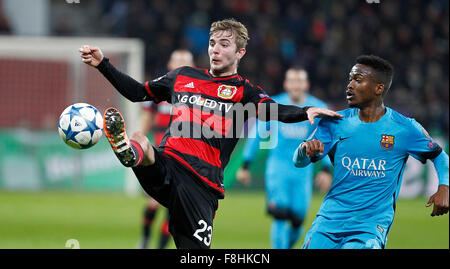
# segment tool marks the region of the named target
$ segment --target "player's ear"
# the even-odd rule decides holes
[[[375,91],[376,95],[383,95],[383,94],[385,90],[385,85],[380,83],[376,85]]]
[[[236,53],[237,53],[238,57],[238,61],[239,60],[245,55],[246,51],[246,50],[245,48],[241,48],[239,49],[238,49]]]

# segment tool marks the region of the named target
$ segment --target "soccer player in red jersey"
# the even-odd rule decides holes
[[[173,106],[171,122],[159,147],[154,148],[146,136],[140,132],[133,133],[129,139],[126,133],[124,119],[116,108],[107,109],[104,115],[105,135],[118,158],[124,166],[131,167],[144,190],[170,211],[169,230],[172,235],[177,248],[210,248],[212,237],[213,221],[218,205],[218,199],[224,199],[223,173],[247,119],[254,116],[263,121],[274,120],[290,123],[308,120],[313,124],[316,117],[343,117],[337,113],[324,108],[291,106],[276,103],[258,86],[240,76],[237,72],[238,63],[246,53],[246,45],[249,38],[246,26],[233,19],[213,22],[211,26],[208,52],[210,63],[210,69],[182,67],[154,80],[141,83],[117,70],[103,54],[99,48],[86,45],[80,48],[82,61],[89,65],[97,68],[120,93],[129,100],[134,102],[152,100],[156,102],[169,101]]]
[[[171,115],[172,105],[166,101],[163,101],[158,104],[152,101],[142,102],[141,126],[140,131],[144,134],[152,133],[153,135],[155,146],[159,146],[169,125]],[[147,204],[144,211],[142,233],[142,238],[137,248],[146,249],[151,236],[151,227],[160,204],[149,195]],[[184,66],[194,67],[194,58],[191,52],[185,49],[179,49],[172,52],[169,60],[167,64],[167,69],[171,71]],[[159,241],[158,248],[163,249],[167,244],[170,238],[170,233],[168,227],[168,222],[169,218],[167,214],[166,219],[161,226],[160,231],[161,232]]]

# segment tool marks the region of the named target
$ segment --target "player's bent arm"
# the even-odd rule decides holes
[[[432,159],[439,179],[439,184],[437,192],[431,196],[425,207],[429,207],[434,204],[433,209],[431,216],[440,216],[448,213],[449,209],[449,174],[448,176],[449,168],[449,160],[448,156],[445,152],[441,151],[441,153],[436,157]]]
[[[272,100],[267,100],[260,104],[262,106],[258,108],[258,119],[265,121],[275,120],[286,123],[292,123],[304,121],[309,120],[311,124],[314,124],[314,118],[321,117],[344,117],[334,111],[324,108],[313,107],[311,106],[300,107],[292,105],[283,105],[276,102]]]
[[[326,156],[325,151],[325,147],[324,143],[320,140],[316,139],[312,139],[312,140],[305,141],[299,146],[294,154],[294,158],[293,160],[296,167],[304,167],[310,163],[311,162],[315,162],[321,159]]]
[[[308,119],[308,115],[305,111],[310,107],[299,107],[291,105],[284,105],[277,103],[270,99],[268,99],[258,105],[258,119],[262,121],[266,121],[275,120],[280,121],[286,123],[291,123],[300,122]]]
[[[108,58],[104,57],[103,59],[97,67],[97,68],[107,79],[124,97],[133,102],[138,102],[148,100],[150,99],[148,95],[144,84],[137,81],[128,75],[123,73],[118,70],[110,63]]]
[[[439,181],[439,185],[444,185],[449,186],[449,157],[443,150],[438,156],[430,160],[434,163],[435,169],[437,173]]]
[[[305,151],[302,150],[302,146],[304,142],[299,145],[299,146],[295,151],[293,157],[293,162],[296,167],[300,168],[305,167],[311,163],[311,159],[307,156]]]
[[[310,107],[299,107],[291,105],[287,105],[277,104],[278,108],[278,115],[276,115],[272,116],[271,120],[277,120],[281,122],[288,123],[293,123],[308,120],[308,116],[307,111]]]

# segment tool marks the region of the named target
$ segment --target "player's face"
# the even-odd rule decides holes
[[[349,81],[346,92],[347,100],[349,107],[356,107],[361,108],[367,106],[373,102],[379,96],[377,93],[377,87],[378,83],[376,83],[373,77],[373,72],[371,68],[367,66],[359,64],[354,65],[349,74]]]
[[[309,83],[308,79],[307,74],[304,70],[300,70],[290,69],[286,72],[286,76],[284,82],[284,87],[287,92],[292,100],[295,102],[301,101],[309,88]]]
[[[244,47],[238,50],[236,43],[236,38],[232,30],[224,30],[220,31],[217,31],[210,37],[208,51],[209,56],[210,60],[210,70],[213,75],[218,76],[222,76],[231,75],[237,72],[238,61],[244,56],[245,52]]]
[[[194,66],[193,57],[191,53],[187,51],[174,51],[171,55],[170,59],[168,63],[168,69],[171,70],[184,66],[189,66],[193,67]]]

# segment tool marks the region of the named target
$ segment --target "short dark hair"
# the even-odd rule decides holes
[[[391,63],[384,59],[375,55],[362,55],[356,58],[356,63],[371,67],[375,72],[376,79],[385,85],[385,90],[383,93],[383,97],[391,86],[393,77],[394,69]]]
[[[287,71],[292,70],[298,72],[302,71],[306,73],[307,77],[309,76],[308,71],[303,66],[299,65],[293,65],[289,67],[286,71],[287,74]]]

